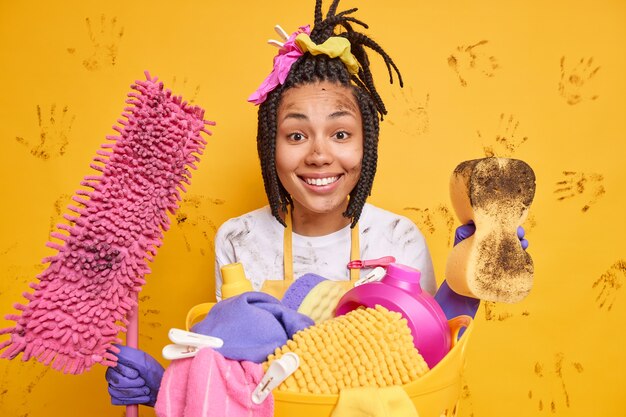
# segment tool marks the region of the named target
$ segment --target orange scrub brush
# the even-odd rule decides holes
[[[57,254],[42,260],[49,266],[38,276],[39,282],[30,284],[35,292],[23,294],[29,301],[27,305],[14,305],[22,314],[6,316],[17,323],[14,327],[0,330],[0,334],[9,334],[11,339],[0,343],[1,357],[13,359],[21,352],[23,362],[33,358],[64,373],[78,374],[89,369],[95,363],[114,365],[117,358],[107,350],[116,350],[112,343],[119,343],[118,333],[126,330],[120,323],[128,325],[127,314],[137,306],[136,296],[144,282],[144,276],[151,271],[148,266],[162,242],[163,234],[169,227],[168,211],[174,214],[180,200],[180,190],[185,191],[184,183],[189,184],[190,168],[194,169],[206,143],[200,132],[211,133],[204,128],[213,123],[204,120],[204,110],[195,106],[189,106],[146,72],[146,81],[135,81],[122,117],[114,128],[120,135],[106,137],[112,142],[103,145],[91,165],[101,175],[85,177],[81,185],[91,188],[78,190],[72,199],[80,205],[67,207],[78,215],[64,215],[70,224],[58,224],[58,230],[51,235],[65,243],[48,242],[48,246],[58,250]]]

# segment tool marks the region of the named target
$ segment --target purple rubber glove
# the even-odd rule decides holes
[[[474,317],[479,306],[480,300],[458,294],[451,290],[445,280],[435,294],[435,299],[443,309],[447,319],[451,319],[460,315],[466,315]],[[454,246],[475,233],[476,228],[472,221],[469,223],[458,227],[455,232]],[[523,227],[519,226],[517,230],[517,235],[520,240],[520,244],[525,251],[529,245],[528,241],[524,238],[525,234]]]
[[[475,233],[476,228],[473,222],[471,220],[469,223],[458,227],[455,233],[454,246]],[[528,248],[529,244],[528,240],[525,239],[525,231],[522,226],[518,226],[517,231],[517,235],[520,241],[522,247],[525,251]]]
[[[528,249],[529,243],[527,239],[525,239],[525,231],[523,227],[522,226],[518,226],[517,233],[517,235],[520,240],[521,245],[524,250]]]
[[[142,404],[153,407],[156,402],[157,396],[163,375],[165,369],[152,356],[140,350],[126,346],[114,345],[121,350],[116,356],[118,357],[118,363],[116,367],[109,367],[105,373],[105,377],[108,383],[108,390],[111,397],[111,403],[114,405],[125,405]]]

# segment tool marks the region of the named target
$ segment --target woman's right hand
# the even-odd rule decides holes
[[[159,362],[147,353],[137,349],[126,346],[115,345],[120,351],[116,355],[118,358],[118,363],[116,367],[109,367],[104,375],[108,383],[108,390],[111,397],[111,403],[114,405],[127,405],[142,404],[153,407],[156,402],[157,396],[161,382],[164,373],[164,369]]]

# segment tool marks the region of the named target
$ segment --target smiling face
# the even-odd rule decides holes
[[[294,205],[293,215],[294,231],[311,235],[325,234],[337,230],[351,221],[342,215],[347,206],[347,197],[359,180],[363,155],[363,130],[360,110],[352,92],[349,88],[333,83],[325,81],[291,88],[284,93],[277,114],[276,155],[276,168],[279,180],[291,197]],[[313,226],[312,233],[307,226]]]

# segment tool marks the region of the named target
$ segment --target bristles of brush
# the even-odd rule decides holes
[[[0,357],[13,359],[22,352],[22,360],[35,359],[64,373],[79,374],[96,364],[113,365],[116,360],[114,343],[122,342],[116,335],[125,331],[126,317],[149,272],[148,262],[153,259],[162,243],[163,233],[170,227],[167,212],[175,212],[191,173],[206,143],[201,133],[211,134],[205,126],[215,124],[204,120],[204,109],[189,106],[146,72],[146,80],[136,82],[132,87],[123,116],[113,128],[119,135],[105,137],[109,142],[98,149],[91,165],[100,174],[86,176],[80,184],[92,190],[79,189],[72,200],[78,204],[67,207],[76,214],[63,215],[71,224],[58,225],[59,231],[51,235],[57,242],[47,242],[58,253],[43,260],[49,266],[38,276],[39,282],[31,285],[34,292],[24,294],[29,304],[15,306],[22,315],[10,315],[6,318],[17,322],[14,327],[0,330],[0,334],[10,334],[11,339],[0,344]]]

